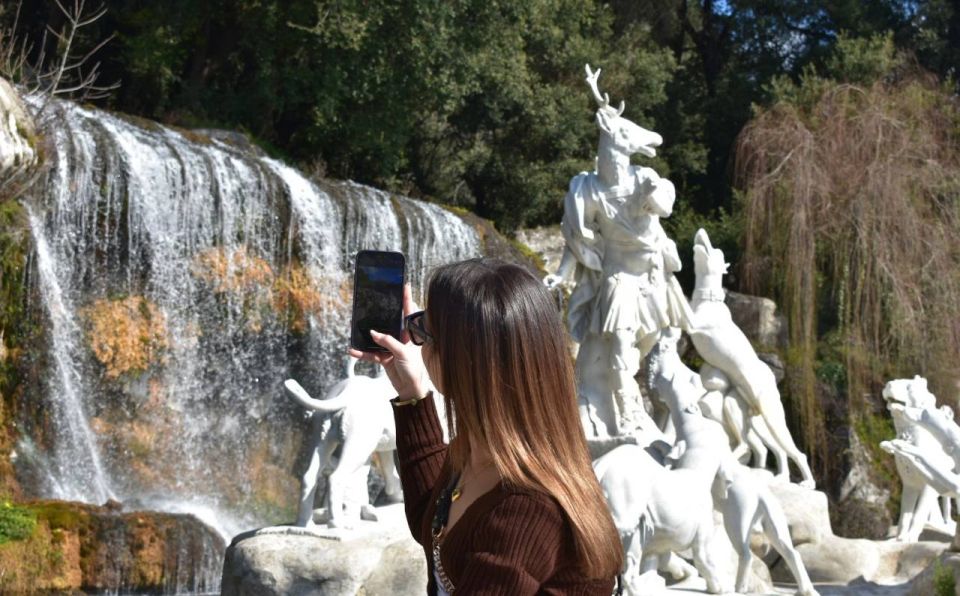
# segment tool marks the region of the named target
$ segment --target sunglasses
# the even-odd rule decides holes
[[[420,311],[407,315],[404,319],[404,325],[409,334],[411,340],[413,344],[419,346],[433,342],[433,336],[426,330],[425,323],[425,311]]]

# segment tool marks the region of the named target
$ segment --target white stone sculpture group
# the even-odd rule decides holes
[[[587,82],[599,105],[596,118],[600,133],[596,170],[575,176],[565,199],[562,229],[566,245],[558,272],[545,278],[548,287],[574,281],[568,321],[572,337],[580,343],[577,362],[582,422],[588,438],[603,441],[617,435],[634,439],[638,444],[617,446],[593,464],[624,542],[627,593],[650,593],[656,584],[656,569],[680,579],[695,572],[677,553],[691,551],[694,565],[712,593],[747,590],[751,531],[758,527],[786,561],[803,595],[816,593],[791,540],[784,511],[763,480],[739,462],[753,453],[755,466],[764,467],[768,448],[776,456],[779,481],[789,481],[788,459],[798,467],[804,488],[816,485],[806,459],[791,437],[773,372],[758,356],[724,303],[723,276],[728,269],[721,251],[711,246],[707,232],[699,229],[694,240],[695,291],[688,302],[673,274],[682,267],[674,242],[666,236],[658,219],[670,216],[675,198],[673,185],[650,169],[629,164],[632,153],[653,157],[662,138],[626,119],[597,88],[598,74],[586,66]],[[662,429],[646,414],[635,376],[647,354],[651,389],[668,407],[671,416]],[[717,560],[715,510],[721,514],[727,535],[740,559],[736,578],[726,577]],[[686,332],[705,364],[698,373],[686,368],[676,350],[681,331]]]
[[[880,443],[881,448],[895,455],[896,466],[902,481],[901,509],[896,536],[897,541],[916,542],[927,524],[952,536],[957,529],[950,516],[950,500],[960,498],[960,428],[954,420],[953,411],[947,406],[937,409],[935,396],[929,391],[926,379],[917,376],[912,379],[899,379],[888,382],[882,393],[893,419],[897,437]],[[944,499],[942,509],[938,500],[941,495]]]
[[[773,547],[784,559],[797,582],[799,594],[816,593],[792,541],[783,509],[765,482],[738,462],[729,447],[728,436],[717,422],[703,416],[700,407],[705,391],[698,375],[683,364],[677,352],[679,329],[665,330],[651,354],[651,377],[659,395],[667,404],[677,440],[668,452],[653,445],[621,445],[598,459],[593,465],[624,543],[627,566],[624,574],[628,594],[650,594],[658,584],[652,573],[657,569],[667,572],[675,579],[683,579],[694,571],[676,554],[690,549],[696,570],[706,579],[708,592],[746,592],[751,559],[750,538],[753,529],[759,526]],[[718,540],[713,514],[714,508],[721,512],[726,535],[740,559],[733,587],[719,560],[724,552]]]

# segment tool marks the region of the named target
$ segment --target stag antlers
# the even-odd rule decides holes
[[[596,101],[601,109],[609,108],[609,95],[605,93],[601,95],[598,86],[598,79],[601,73],[602,69],[598,68],[596,72],[592,71],[590,65],[586,63],[585,67],[586,73],[586,81],[590,87]],[[625,108],[625,104],[622,99],[617,110],[617,116],[621,116]]]

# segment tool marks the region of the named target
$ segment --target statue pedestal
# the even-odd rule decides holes
[[[402,503],[376,508],[378,522],[359,521],[354,529],[315,527],[278,526],[251,531],[235,537],[225,555],[221,590],[223,595],[254,594],[268,594],[343,596],[361,594],[422,594],[426,592],[427,572],[426,562],[422,549],[412,538],[406,524]]]

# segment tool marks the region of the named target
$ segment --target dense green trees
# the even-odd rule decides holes
[[[107,15],[86,31],[79,43],[88,47],[112,33],[118,37],[100,51],[105,81],[121,81],[122,87],[105,103],[110,107],[187,127],[204,126],[245,129],[270,150],[332,176],[359,180],[471,208],[504,228],[557,221],[566,182],[574,172],[589,167],[595,136],[591,100],[581,77],[584,62],[605,69],[601,84],[615,99],[625,98],[629,117],[664,134],[665,146],[655,166],[674,180],[691,216],[732,210],[731,153],[735,137],[751,115],[751,105],[767,103],[773,77],[797,77],[808,64],[824,65],[842,30],[853,38],[890,31],[895,44],[911,50],[925,66],[943,75],[952,74],[960,42],[960,14],[948,0],[917,2],[873,1],[643,0],[580,1],[382,0],[106,0]],[[21,4],[18,33],[39,43],[44,27],[61,19],[53,0]],[[1,18],[9,25],[15,12],[7,2]]]

